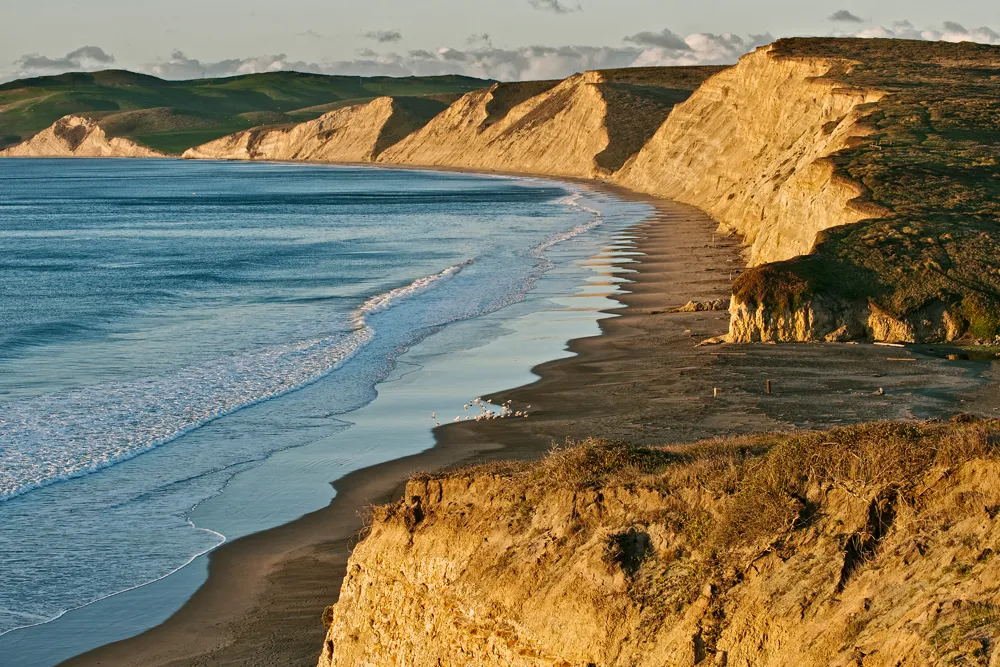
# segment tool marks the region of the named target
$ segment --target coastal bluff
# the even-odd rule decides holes
[[[186,150],[182,157],[190,159],[355,162],[373,162],[387,148],[418,129],[447,107],[446,103],[430,99],[380,97],[366,104],[350,106],[332,111],[315,120],[291,126],[254,128]]]
[[[352,553],[339,601],[323,615],[329,626],[318,667],[374,665],[580,665],[776,667],[934,665],[996,665],[1000,654],[1000,574],[994,564],[1000,543],[996,509],[1000,504],[1000,422],[959,420],[952,423],[872,424],[819,432],[751,436],[663,448],[644,448],[593,440],[557,449],[541,462],[498,464],[412,479],[399,502],[376,508],[366,535]]]
[[[131,140],[119,137],[109,137],[98,121],[80,116],[70,115],[59,120],[51,126],[24,142],[0,152],[0,157],[99,157],[144,158],[167,157],[161,153],[140,145]]]

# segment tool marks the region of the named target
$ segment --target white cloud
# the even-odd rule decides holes
[[[156,61],[139,66],[138,71],[167,79],[189,79],[223,77],[245,74],[290,70],[306,72],[323,73],[323,68],[315,63],[290,60],[285,54],[267,55],[238,59],[230,59],[214,62],[207,62],[192,58],[178,50],[172,53],[170,58]]]
[[[295,60],[284,54],[268,55],[205,62],[177,50],[168,58],[131,67],[135,70],[169,79],[205,78],[284,70],[331,74],[399,76],[457,74],[503,80],[521,80],[561,78],[583,70],[635,66],[671,66],[733,63],[742,55],[773,40],[770,34],[743,36],[731,33],[696,33],[682,37],[666,29],[661,31],[647,31],[624,37],[624,46],[530,46],[508,49],[494,47],[486,34],[469,37],[465,48],[418,49],[402,53],[364,48],[351,60],[315,62]],[[835,36],[902,38],[924,40],[969,41],[1000,45],[1000,34],[988,27],[970,29],[957,23],[947,22],[938,29],[920,29],[907,21],[898,21],[889,25],[835,32]],[[0,81],[45,74],[107,68],[116,59],[98,47],[86,46],[57,59],[31,53],[18,59],[7,73],[0,72]]]
[[[838,32],[835,36],[850,36],[866,38],[893,38],[934,41],[960,42],[965,41],[985,44],[1000,45],[1000,34],[994,30],[985,26],[973,29],[967,29],[963,25],[950,21],[943,22],[942,29],[931,28],[927,29],[918,29],[909,21],[904,20],[894,22],[889,26],[877,26],[854,32]]]

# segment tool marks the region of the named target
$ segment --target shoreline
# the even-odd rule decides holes
[[[505,427],[520,423],[503,421],[481,424],[499,427],[501,439],[492,434],[475,437],[476,442],[470,446],[467,424],[448,424],[434,429],[435,447],[423,452],[348,473],[331,483],[337,494],[329,506],[286,524],[226,543],[208,555],[208,579],[180,609],[164,623],[130,639],[112,643],[64,661],[62,665],[115,664],[217,664],[231,664],[214,649],[220,645],[239,645],[236,637],[224,638],[218,626],[238,620],[233,608],[243,609],[245,617],[256,616],[253,603],[262,597],[269,598],[275,575],[301,575],[300,568],[290,567],[306,558],[320,578],[334,568],[338,571],[333,581],[311,581],[307,588],[339,592],[340,581],[346,569],[349,548],[364,525],[359,513],[366,506],[389,502],[401,493],[407,480],[416,472],[428,472],[489,458],[531,457],[543,455],[550,443],[539,446],[531,439],[501,437]],[[602,190],[618,197],[650,203],[658,210],[667,202],[635,194],[611,185],[579,179],[555,179],[533,174],[492,174],[499,176],[554,180]],[[324,606],[334,603],[328,592],[315,595],[323,604],[307,616],[313,636],[307,646],[317,658],[325,629],[318,620]],[[629,305],[606,312],[620,316],[598,320],[602,339],[607,335],[606,324],[617,320]],[[532,372],[544,378],[547,366],[577,359],[577,355],[532,368]],[[232,664],[258,664],[247,655],[232,658]],[[568,342],[569,349],[579,356],[575,344],[588,338]],[[177,656],[179,643],[184,645],[190,655]],[[283,606],[271,611],[283,616],[290,610]],[[289,664],[272,654],[273,664]],[[613,297],[625,303],[628,292]],[[627,282],[622,286],[627,291],[631,285]],[[382,168],[399,169],[394,164]]]
[[[606,312],[616,316],[598,321],[601,335],[569,341],[568,348],[574,355],[532,368],[538,381],[483,397],[533,407],[531,420],[456,424],[434,428],[435,446],[427,451],[349,473],[332,484],[338,493],[329,506],[287,524],[227,543],[208,556],[208,581],[167,621],[135,637],[99,648],[62,663],[68,665],[265,665],[312,664],[319,655],[325,630],[318,619],[324,607],[336,602],[351,546],[364,525],[363,508],[396,499],[411,475],[492,459],[540,457],[552,443],[591,435],[627,439],[640,443],[687,442],[722,433],[780,430],[798,426],[835,424],[807,419],[830,399],[823,391],[847,380],[864,387],[871,368],[881,368],[877,381],[902,391],[916,387],[930,360],[905,365],[900,375],[886,367],[884,351],[870,346],[786,346],[694,347],[697,342],[728,330],[728,312],[668,313],[668,308],[729,296],[729,272],[743,269],[734,239],[712,239],[717,223],[697,209],[635,193],[602,182],[524,174],[542,180],[557,180],[609,191],[617,197],[647,202],[656,209],[645,221],[626,230],[640,256],[617,299],[623,306]],[[862,392],[851,421],[913,416],[915,407],[931,413],[957,403],[952,399],[913,400],[894,407],[867,398],[874,390]],[[807,402],[781,391],[820,350],[830,358],[816,370],[823,381]],[[779,382],[776,396],[753,391],[761,364],[784,367],[768,373]],[[944,393],[970,389],[974,382],[962,371],[945,374]],[[721,399],[711,397],[717,386],[725,387]]]

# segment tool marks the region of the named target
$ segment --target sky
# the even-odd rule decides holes
[[[729,64],[757,46],[785,36],[848,36],[962,40],[1000,44],[1000,13],[995,0],[962,0],[950,3],[933,0],[833,0],[829,3],[794,0],[370,0],[355,2],[335,0],[176,0],[164,4],[129,0],[0,0],[0,81],[70,71],[119,68],[175,79],[219,76],[284,69],[334,74],[406,76],[454,73],[505,80],[560,78],[584,69],[650,65]]]

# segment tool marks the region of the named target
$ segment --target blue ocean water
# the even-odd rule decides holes
[[[447,343],[437,355],[483,344],[510,317],[525,313],[524,301],[546,273],[566,276],[550,285],[557,292],[578,285],[588,270],[572,264],[648,212],[646,207],[568,185],[527,179],[308,165],[92,160],[0,160],[0,545],[0,634],[50,621],[68,611],[163,578],[228,539],[291,519],[305,510],[284,499],[289,489],[264,489],[242,502],[246,517],[210,510],[238,491],[240,479],[280,452],[329,439],[326,461],[363,462],[351,433],[352,415],[377,397],[376,385],[398,372],[406,352],[433,334]],[[379,449],[369,436],[362,448]]]

